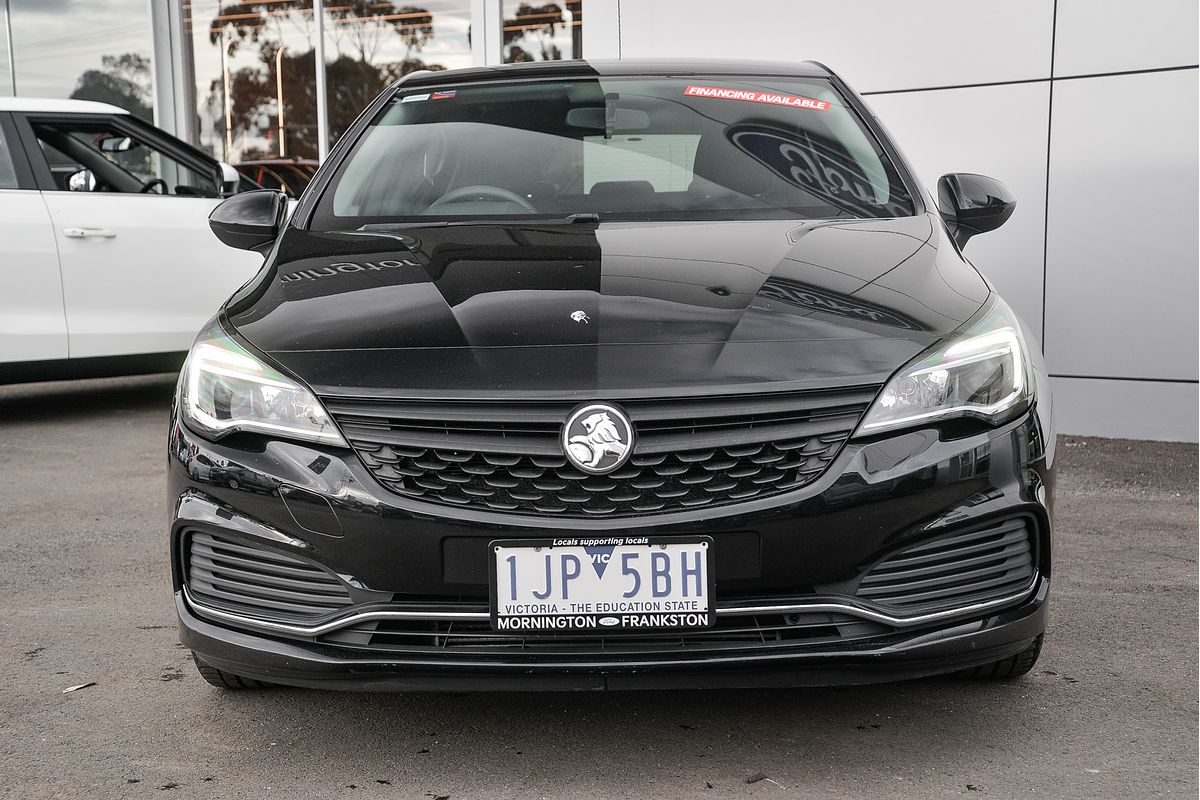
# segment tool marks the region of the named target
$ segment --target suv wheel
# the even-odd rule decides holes
[[[1030,671],[1036,663],[1039,657],[1043,642],[1043,635],[1039,635],[1026,649],[1010,657],[994,662],[965,670],[961,674],[964,678],[1002,680],[1016,678],[1024,675]]]
[[[267,688],[273,685],[254,679],[245,677],[219,669],[209,664],[193,653],[193,660],[198,671],[205,681],[216,687],[227,690],[246,690]]]

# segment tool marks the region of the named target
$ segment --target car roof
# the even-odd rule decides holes
[[[413,73],[400,80],[405,87],[437,85],[478,81],[546,77],[615,77],[648,75],[765,76],[808,78],[829,78],[833,73],[824,65],[811,61],[788,62],[772,61],[703,59],[663,59],[580,60],[530,62],[453,70]]]
[[[126,110],[110,104],[84,100],[20,97],[0,97],[0,112],[41,112],[86,113],[129,114]]]

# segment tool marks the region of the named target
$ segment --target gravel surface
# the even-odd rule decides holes
[[[859,688],[686,693],[387,696],[290,690],[223,694],[204,683],[177,642],[165,544],[165,430],[172,377],[150,377],[0,388],[0,797],[431,798],[896,798],[989,797],[1104,798],[1197,797],[1197,446],[1061,437],[1052,620],[1042,660],[1027,678],[1001,685],[944,679]]]

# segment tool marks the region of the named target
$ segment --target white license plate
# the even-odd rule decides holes
[[[537,540],[504,540],[491,542],[491,619],[495,630],[536,634],[588,630],[601,634],[623,630],[708,628],[714,623],[712,542],[710,537],[566,536]]]

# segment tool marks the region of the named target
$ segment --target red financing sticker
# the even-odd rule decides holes
[[[822,111],[827,111],[831,105],[827,101],[798,96],[793,96],[753,90],[747,90],[693,85],[686,88],[685,95],[690,96],[763,103]]]

